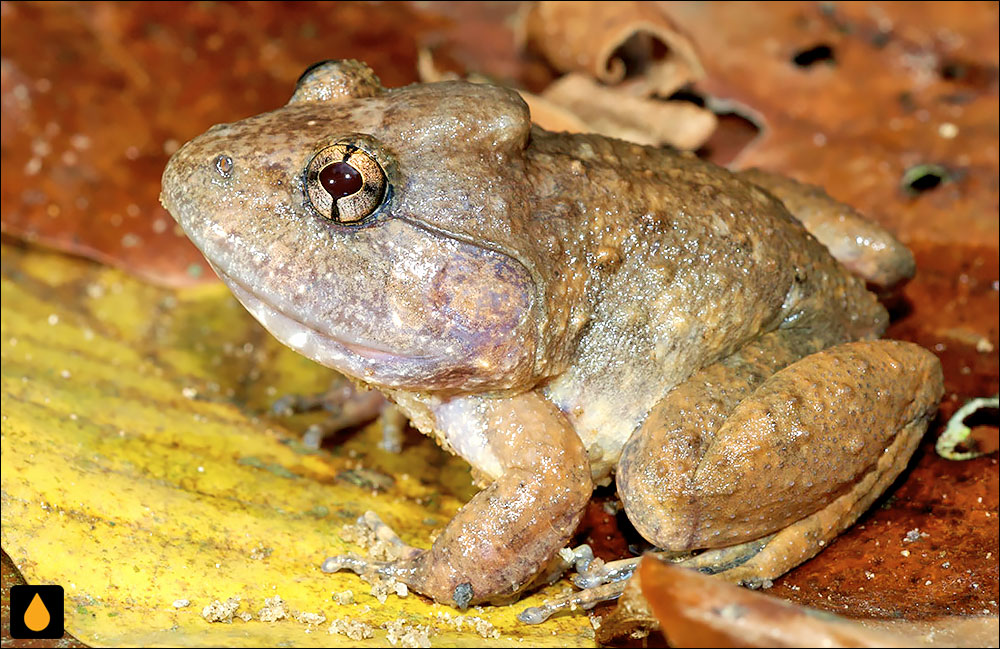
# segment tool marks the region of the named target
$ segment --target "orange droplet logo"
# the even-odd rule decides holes
[[[50,614],[41,599],[38,593],[35,593],[33,598],[26,610],[24,616],[24,624],[32,631],[39,632],[45,629],[50,623]]]

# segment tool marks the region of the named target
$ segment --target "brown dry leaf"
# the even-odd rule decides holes
[[[604,86],[588,77],[578,74],[567,74],[554,82],[542,93],[542,97],[552,104],[563,107],[585,124],[588,131],[645,145],[656,146],[667,144],[681,149],[694,150],[706,142],[716,127],[717,119],[712,112],[692,103],[683,101],[665,101],[632,96],[615,87]],[[532,111],[533,121],[550,130],[564,130],[548,126],[537,118]]]
[[[2,232],[121,267],[154,283],[176,286],[215,280],[215,276],[158,202],[161,174],[169,156],[182,144],[215,123],[228,122],[279,107],[291,95],[296,79],[309,64],[329,58],[359,58],[373,67],[388,87],[415,81],[416,39],[448,21],[401,4],[317,3],[3,3],[0,18],[2,37]]]
[[[532,122],[545,129],[554,132],[583,133],[596,131],[579,116],[566,107],[555,102],[542,95],[533,94],[526,91],[518,91],[528,105]]]
[[[500,2],[457,2],[449,1],[422,3],[418,5],[420,11],[441,19],[444,24],[421,35],[418,39],[420,49],[429,51],[438,65],[456,78],[463,78],[478,74],[501,84],[526,88],[535,92],[548,85],[557,73],[539,57],[527,57],[524,52],[523,33],[524,16],[531,3],[523,0]],[[427,77],[421,76],[421,81],[432,81]]]
[[[616,86],[621,92],[639,96],[668,95],[689,82],[702,76],[702,67],[691,41],[653,3],[625,1],[617,2],[543,2],[534,3],[527,15],[524,26],[528,42],[542,53],[553,66],[564,73],[576,72]]]
[[[602,641],[647,627],[653,617],[671,646],[760,647],[788,647],[811,646],[838,647],[897,647],[996,646],[998,626],[997,616],[970,618],[943,618],[916,625],[909,623],[884,623],[880,621],[855,621],[797,605],[759,592],[738,587],[695,571],[675,567],[647,555],[642,561],[636,576],[623,597],[619,609],[601,624]]]
[[[710,111],[691,102],[652,100],[651,95],[667,96],[704,73],[691,41],[679,31],[658,8],[647,3],[636,2],[596,3],[538,2],[530,6],[523,23],[526,40],[555,67],[566,74],[552,83],[540,95],[521,92],[532,109],[533,121],[549,131],[590,132],[652,146],[669,145],[688,150],[697,149],[708,140],[716,126],[716,116]]]

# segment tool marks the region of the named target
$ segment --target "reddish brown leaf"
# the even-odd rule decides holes
[[[763,593],[740,588],[697,572],[672,566],[650,557],[644,557],[637,572],[642,596],[633,589],[626,595],[638,621],[651,611],[671,646],[682,647],[802,647],[985,646],[996,638],[997,620],[995,616],[971,619],[940,618],[929,624],[914,625],[910,624],[860,623],[793,604]]]
[[[160,177],[168,156],[181,144],[215,123],[226,122],[275,108],[286,102],[300,73],[316,60],[359,57],[373,67],[388,87],[416,81],[416,38],[448,21],[415,11],[405,4],[175,3],[4,3],[2,13],[2,165],[2,231],[122,267],[154,282],[177,286],[215,278],[159,203]]]
[[[664,10],[693,37],[700,49],[707,76],[698,86],[715,97],[737,101],[762,120],[765,131],[737,160],[738,167],[762,166],[826,188],[829,193],[898,232],[919,251],[924,245],[981,242],[997,250],[997,93],[998,11],[996,3],[774,3],[663,3]],[[900,187],[907,170],[927,163],[944,167],[951,179],[925,191],[905,191]]]

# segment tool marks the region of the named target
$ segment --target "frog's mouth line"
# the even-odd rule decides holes
[[[294,350],[322,364],[367,382],[372,382],[370,363],[392,364],[434,363],[437,357],[425,355],[407,355],[370,344],[346,340],[327,334],[300,322],[262,298],[244,284],[209,261],[210,265],[244,307],[277,339]]]

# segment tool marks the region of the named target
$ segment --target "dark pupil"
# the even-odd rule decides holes
[[[340,198],[351,195],[360,191],[363,185],[363,180],[359,171],[346,162],[338,162],[325,166],[319,173],[319,180],[322,186],[332,197],[335,202]]]

